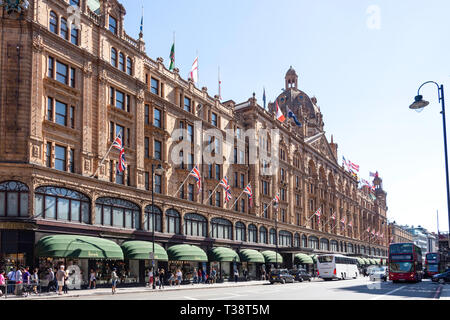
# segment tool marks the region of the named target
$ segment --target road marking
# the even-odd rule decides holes
[[[184,298],[188,300],[197,300],[199,299],[185,296]]]
[[[403,286],[399,288],[398,288],[387,293],[382,295],[380,295],[370,300],[377,300],[385,296],[392,294],[405,288],[407,286]]]
[[[434,299],[439,300],[441,293],[441,291],[443,287],[442,283],[438,288],[435,294]]]
[[[230,293],[226,294],[229,296],[225,296],[220,298],[208,299],[209,300],[225,300],[238,297],[244,297],[248,295],[242,295]]]

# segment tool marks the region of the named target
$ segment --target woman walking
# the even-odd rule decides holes
[[[93,289],[96,289],[96,274],[93,269],[91,269],[89,281],[89,289],[91,289],[93,284]]]
[[[115,294],[116,292],[116,290],[117,282],[119,278],[116,271],[118,269],[114,268],[113,269],[113,270],[111,274],[112,288],[112,294]]]
[[[162,286],[163,290],[164,288],[165,272],[163,268],[162,267],[160,271],[159,272],[159,276],[158,274],[159,280],[159,288],[160,290]]]

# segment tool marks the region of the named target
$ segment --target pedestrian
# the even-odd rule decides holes
[[[262,279],[263,281],[267,280],[266,277],[266,271],[263,267],[262,272]]]
[[[68,294],[68,290],[69,278],[69,274],[68,270],[65,270],[64,284],[63,289],[64,294]]]
[[[164,288],[165,272],[163,268],[162,267],[160,271],[159,272],[159,276],[158,274],[159,280],[159,288],[160,290],[162,286],[163,290]]]
[[[6,283],[5,274],[4,270],[0,270],[0,296],[2,296],[5,292],[6,294],[6,285],[5,285]]]
[[[58,271],[60,270],[56,267],[55,266],[53,273],[54,271],[54,287],[55,293],[58,293],[58,285],[56,276]]]
[[[89,279],[89,290],[90,288],[91,290],[93,285],[93,289],[96,289],[96,273],[93,268],[92,270],[91,268]]]
[[[153,273],[153,268],[149,269],[148,275],[149,279],[149,287],[152,287],[153,285],[154,278]]]
[[[214,267],[213,269],[212,267],[211,274],[211,282],[213,285],[216,281],[217,272]]]
[[[176,273],[176,282],[178,286],[181,286],[182,280],[182,273],[180,269],[178,269]]]
[[[116,271],[118,270],[115,268],[113,268],[113,270],[111,274],[112,288],[112,294],[115,294],[116,292],[116,290],[117,282],[119,278]]]
[[[37,290],[39,285],[39,273],[38,275],[39,269],[37,268],[35,268],[34,272],[31,276],[31,280],[33,285],[33,292],[36,294],[38,294]]]
[[[170,272],[169,275],[169,280],[168,278],[169,284],[169,286],[172,286],[174,281],[175,281],[175,276],[173,272]]]
[[[198,275],[197,268],[194,268],[193,275],[193,280],[192,284],[193,286],[195,282],[196,285],[198,281]]]
[[[22,295],[23,283],[23,277],[22,279],[23,273],[23,269],[21,266],[16,272],[16,277],[15,275],[16,282],[15,291],[15,295],[20,296]]]
[[[202,283],[205,283],[206,285],[206,273],[203,267],[202,270]]]
[[[29,267],[25,267],[27,268],[23,269],[23,276],[22,274],[23,283],[26,295],[27,297],[30,292],[31,279],[31,275],[29,272]]]
[[[201,268],[199,268],[198,273],[198,283],[201,283],[202,281],[202,272]]]
[[[239,275],[238,269],[235,269],[234,271],[234,275],[235,283],[239,282],[238,281]]]
[[[62,295],[62,292],[64,285],[66,274],[63,264],[62,266],[61,264],[60,268],[61,269],[57,271],[56,276],[57,283],[58,287],[58,295]]]
[[[54,274],[52,268],[49,268],[48,271],[46,278],[47,282],[48,280],[47,288],[47,292],[51,292],[49,291],[53,288],[55,275]]]
[[[248,277],[247,279],[248,276],[248,273],[246,269],[244,269],[243,272],[243,274],[245,281],[248,281]]]
[[[8,295],[9,294],[13,294],[15,290],[16,272],[16,267],[13,267],[7,275],[8,290],[7,288]]]

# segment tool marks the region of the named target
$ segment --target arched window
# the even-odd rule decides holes
[[[295,234],[294,237],[294,247],[299,248],[301,247],[300,237],[299,234]]]
[[[325,251],[329,251],[329,241],[326,239],[321,239],[320,242],[320,250]]]
[[[338,242],[334,240],[332,240],[331,243],[331,251],[334,252],[339,252],[339,249]]]
[[[215,218],[211,220],[211,229],[212,237],[218,239],[232,239],[232,224],[230,221],[223,219],[217,218]]]
[[[35,217],[52,220],[67,221],[90,224],[90,199],[82,193],[73,190],[57,187],[50,186],[48,187],[40,187],[35,190]]]
[[[240,241],[245,242],[246,240],[246,229],[245,225],[241,222],[237,222],[235,225],[235,239],[236,241]]]
[[[112,64],[115,68],[117,65],[117,50],[115,48],[111,48],[111,66]]]
[[[249,225],[248,230],[248,242],[255,243],[257,243],[257,228],[256,226],[252,224],[253,225]]]
[[[303,248],[307,248],[308,247],[308,243],[307,238],[305,235],[302,235],[302,246]]]
[[[69,36],[68,28],[67,24],[67,20],[65,18],[61,18],[60,35],[63,38],[67,40],[69,40],[68,36]]]
[[[166,211],[166,232],[172,234],[181,234],[181,227],[180,229],[181,222],[181,218],[179,212],[174,209],[170,209]]]
[[[354,253],[354,248],[353,244],[349,243],[348,242],[347,248],[347,252],[350,253]]]
[[[58,34],[58,18],[55,12],[53,11],[51,11],[50,14],[49,27],[50,31],[56,34]]]
[[[365,246],[361,246],[361,254],[365,255],[366,254],[366,250]]]
[[[283,247],[292,247],[292,235],[290,232],[286,231],[280,231],[279,234],[279,245]]]
[[[271,229],[270,231],[269,240],[269,244],[274,245],[276,244],[276,231],[275,229]]]
[[[97,199],[96,204],[96,224],[115,227],[118,228],[134,229],[139,230],[140,228],[140,210],[139,206],[131,202],[124,200],[116,198],[110,198],[106,197]]]
[[[129,57],[127,57],[127,73],[128,75],[132,75],[133,73],[133,63],[131,58]]]
[[[203,237],[207,237],[207,219],[204,217],[200,215],[192,213],[189,213],[184,216],[185,235],[190,236]]]
[[[0,184],[0,217],[28,217],[28,207],[29,191],[28,187],[24,184],[20,182],[12,181],[8,181]]]
[[[121,51],[119,54],[119,70],[123,71],[124,73],[125,71],[125,57],[123,53]]]
[[[317,237],[312,236],[312,237],[309,238],[309,246],[311,249],[315,249],[318,250],[319,248],[319,241]]]
[[[73,23],[72,22],[71,29],[71,43],[78,46],[79,44],[79,31],[75,24]]]
[[[162,232],[162,211],[159,207],[155,206],[154,205],[154,209],[152,212],[152,206],[150,205],[145,208],[144,223],[144,230],[146,231],[153,232],[153,221],[155,224],[155,232]]]
[[[377,256],[381,256],[380,251],[380,249],[376,249],[376,254]]]
[[[267,228],[263,227],[260,227],[259,236],[260,243],[264,244],[268,244],[268,233]]]

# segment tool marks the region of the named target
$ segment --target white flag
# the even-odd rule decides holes
[[[197,57],[194,62],[191,69],[190,76],[190,77],[194,82],[196,85],[198,82],[198,57]]]

